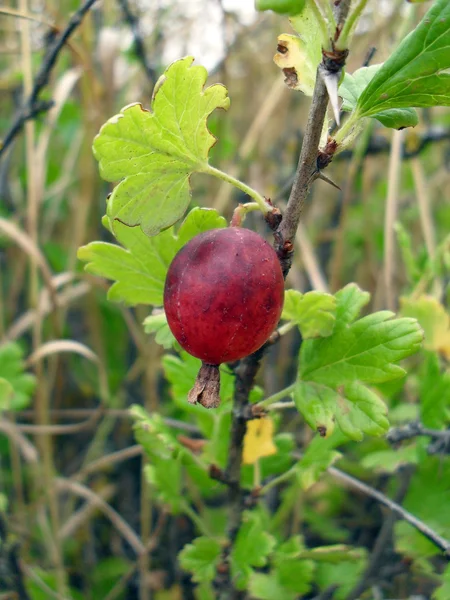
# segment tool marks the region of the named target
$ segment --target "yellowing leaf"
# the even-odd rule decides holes
[[[272,455],[276,453],[277,449],[273,441],[274,424],[271,418],[267,417],[248,421],[247,430],[244,440],[243,460],[244,464],[254,464],[260,458]]]
[[[293,28],[299,36],[283,34],[278,37],[278,51],[274,58],[275,63],[283,70],[286,84],[291,88],[302,91],[306,96],[312,96],[314,88],[317,68],[322,59],[322,47],[328,41],[323,39],[322,32],[314,10],[307,4],[303,11],[289,19]]]
[[[425,337],[424,345],[425,349],[436,351],[445,356],[445,358],[450,359],[450,317],[441,303],[435,298],[429,295],[422,295],[417,300],[413,300],[406,298],[401,298],[401,311],[404,316],[416,318],[419,322],[424,331]]]

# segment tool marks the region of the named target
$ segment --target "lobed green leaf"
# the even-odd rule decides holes
[[[293,395],[297,407],[311,427],[324,436],[331,435],[336,422],[344,434],[354,440],[361,440],[364,434],[381,435],[388,429],[387,408],[377,394],[365,385],[379,383],[403,376],[405,371],[396,363],[417,351],[423,339],[423,332],[415,319],[407,318],[393,319],[394,315],[388,311],[380,311],[354,321],[363,306],[367,303],[369,296],[352,283],[337,294],[336,322],[333,334],[329,337],[304,341],[300,354],[299,378]]]
[[[282,318],[296,323],[300,329],[303,339],[307,339],[317,337],[325,337],[331,335],[335,324],[336,300],[334,296],[321,292],[313,291],[303,294],[295,290],[286,290],[285,295]]]
[[[200,537],[195,539],[192,543],[185,546],[179,555],[180,564],[183,569],[192,573],[193,581],[200,583],[205,582],[212,582],[216,574],[216,566],[219,560],[221,553],[221,547],[218,541],[205,537]]]
[[[150,112],[137,103],[124,108],[103,126],[94,141],[93,152],[99,163],[101,176],[108,181],[122,180],[115,188],[108,202],[107,213],[112,222],[119,221],[131,227],[139,225],[148,236],[153,236],[177,222],[187,210],[190,200],[189,177],[195,171],[202,171],[207,167],[209,151],[216,140],[207,127],[207,118],[215,108],[226,109],[230,106],[226,88],[219,83],[204,89],[207,76],[206,68],[192,65],[193,57],[186,57],[170,65],[155,86]]]

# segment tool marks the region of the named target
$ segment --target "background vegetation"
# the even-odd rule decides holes
[[[83,272],[76,250],[93,239],[111,239],[100,223],[111,186],[100,179],[90,146],[101,125],[122,107],[138,100],[148,107],[153,86],[170,61],[198,48],[199,24],[216,23],[206,37],[208,52],[197,58],[210,69],[210,80],[226,84],[232,104],[229,112],[215,111],[208,123],[219,141],[212,150],[214,165],[250,183],[283,209],[290,191],[310,99],[285,87],[280,71],[272,61],[278,34],[290,30],[287,20],[270,12],[247,20],[221,2],[199,1],[187,11],[181,2],[131,2],[106,0],[94,4],[58,56],[34,119],[28,120],[0,160],[0,377],[9,382],[0,388],[0,598],[211,599],[208,577],[190,576],[212,566],[196,554],[178,560],[179,552],[200,533],[225,531],[226,498],[222,484],[189,467],[203,449],[205,432],[209,430],[210,452],[224,464],[228,443],[230,413],[210,424],[201,411],[187,407],[185,398],[198,369],[196,361],[165,348],[141,328],[149,307],[130,308],[106,301],[107,282]],[[299,232],[289,288],[334,292],[351,281],[372,294],[367,311],[389,308],[418,318],[425,331],[424,349],[408,363],[409,377],[379,387],[390,408],[391,443],[382,438],[367,438],[361,443],[335,439],[326,450],[295,411],[284,410],[276,418],[275,454],[244,467],[244,479],[251,483],[286,470],[290,453],[309,452],[296,480],[274,486],[263,517],[272,521],[273,535],[289,538],[294,547],[280,550],[286,562],[292,552],[302,584],[289,598],[353,599],[426,598],[449,600],[450,569],[436,546],[381,505],[371,492],[375,488],[402,505],[444,538],[450,538],[450,439],[446,431],[450,419],[448,281],[449,260],[450,114],[447,108],[420,109],[420,125],[394,134],[371,121],[355,146],[338,155],[326,172],[343,189],[337,190],[320,180],[314,185]],[[78,1],[6,2],[0,9],[1,31],[0,130],[5,137],[30,92],[47,50],[81,5]],[[398,2],[369,2],[353,44],[348,66],[349,73],[366,63],[382,63],[429,7]],[[269,396],[293,382],[301,336],[293,328],[271,350],[260,373],[255,397]],[[195,174],[192,206],[213,207],[228,219],[245,196],[227,184]],[[159,417],[144,460],[141,446],[135,443],[129,406],[140,405]],[[263,219],[248,215],[246,225],[265,235]],[[252,597],[285,599],[278,591],[257,592]],[[173,450],[184,456],[186,474],[173,458]],[[369,491],[345,478],[345,473],[370,486]],[[231,381],[223,379],[224,397],[231,396]],[[326,558],[311,549],[328,546]]]

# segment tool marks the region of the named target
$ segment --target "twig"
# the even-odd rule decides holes
[[[325,82],[327,75],[331,73],[336,74],[345,63],[347,51],[333,53],[324,53],[324,58],[317,71],[315,86],[310,110],[297,168],[287,207],[280,225],[275,234],[276,242],[276,248],[285,276],[288,272],[292,262],[293,247],[292,243],[299,225],[305,201],[312,183],[320,174],[317,163],[319,145],[328,106],[328,94]],[[350,5],[350,0],[342,0],[336,8],[336,21],[339,29],[345,21]]]
[[[411,422],[404,426],[390,429],[386,437],[388,442],[393,444],[397,444],[402,441],[411,439],[415,437],[423,436],[432,438],[432,442],[427,449],[429,454],[434,454],[450,452],[450,430],[436,430],[424,427],[420,422]]]
[[[370,585],[370,581],[373,577],[377,573],[380,561],[385,551],[386,546],[389,542],[396,519],[395,513],[391,512],[385,518],[373,547],[369,563],[360,580],[347,597],[346,600],[357,600],[365,589]],[[398,504],[402,502],[408,490],[412,473],[411,469],[405,469],[400,473],[402,476],[400,486],[395,496],[395,500]]]
[[[334,467],[329,467],[327,470],[333,477],[347,484],[354,489],[359,491],[373,498],[388,508],[398,516],[414,527],[441,550],[445,553],[446,558],[450,559],[450,542],[441,536],[422,521],[413,515],[398,504],[377,490],[348,474]]]
[[[81,23],[85,15],[97,0],[87,0],[74,14],[69,21],[65,29],[52,42],[47,51],[43,61],[36,76],[31,93],[24,103],[22,109],[14,120],[11,126],[0,145],[0,157],[4,154],[15,138],[21,131],[25,123],[29,120],[34,118],[41,112],[50,108],[52,103],[44,103],[39,100],[39,95],[48,82],[52,71],[56,63],[59,54],[67,41]]]
[[[157,78],[157,73],[151,66],[148,61],[144,43],[141,34],[139,24],[139,20],[132,12],[129,5],[128,0],[118,0],[118,3],[122,9],[123,15],[131,30],[134,40],[135,54],[140,61],[148,78],[150,83],[154,83]]]

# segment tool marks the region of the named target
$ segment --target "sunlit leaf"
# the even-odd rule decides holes
[[[290,321],[294,321],[299,327],[303,339],[318,337],[325,337],[331,334],[334,328],[336,308],[336,300],[334,296],[321,292],[313,291],[303,294],[295,290],[286,290],[285,295],[282,318]]]
[[[115,188],[108,202],[107,214],[114,223],[118,221],[129,226],[140,226],[147,235],[153,236],[177,222],[184,214],[190,202],[190,190],[189,179],[192,172],[205,170],[208,163],[208,153],[215,141],[207,127],[207,118],[215,108],[228,109],[229,103],[226,88],[219,83],[204,89],[208,71],[200,66],[191,66],[194,58],[186,57],[171,64],[155,85],[150,112],[138,104],[129,105],[103,125],[93,144],[94,155],[99,162],[101,176],[108,181],[114,182],[122,180]]]
[[[303,341],[299,361],[299,377],[294,394],[296,405],[310,425],[324,436],[330,435],[336,422],[343,433],[352,439],[361,440],[364,434],[382,435],[388,429],[387,408],[380,398],[367,385],[384,382],[403,376],[406,372],[396,363],[417,351],[420,347],[423,335],[417,320],[406,318],[394,319],[394,314],[386,310],[374,313],[355,321],[356,316],[369,298],[352,283],[336,294],[337,305],[335,329],[330,337]]]

